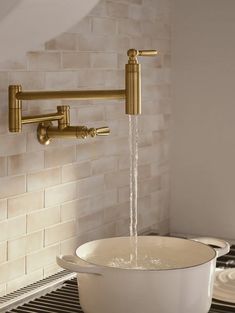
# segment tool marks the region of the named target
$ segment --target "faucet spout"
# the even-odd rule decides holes
[[[137,115],[141,114],[141,66],[138,62],[137,56],[154,56],[158,54],[157,50],[143,50],[129,49],[127,53],[127,54],[129,58],[128,62],[125,67],[125,75],[126,97],[126,114],[131,115]]]

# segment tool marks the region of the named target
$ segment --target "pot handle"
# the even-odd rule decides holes
[[[72,272],[81,273],[91,274],[98,275],[102,275],[102,271],[101,267],[91,265],[79,258],[79,257],[71,255],[59,255],[61,256],[57,256],[56,260],[58,265],[63,268]]]
[[[200,237],[196,238],[192,238],[190,239],[207,245],[212,245],[217,247],[213,247],[217,254],[217,257],[220,257],[226,254],[230,251],[230,244],[227,242],[223,240],[215,238],[207,237]]]

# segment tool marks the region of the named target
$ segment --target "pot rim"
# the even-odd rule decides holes
[[[119,236],[121,237],[116,237],[106,238],[90,241],[83,244],[76,249],[76,256],[84,262],[92,266],[99,267],[103,269],[120,270],[127,271],[127,270],[143,272],[158,272],[171,271],[182,270],[186,270],[202,266],[210,262],[215,259],[217,255],[215,249],[208,245],[204,243],[184,238],[164,236],[137,236],[140,237],[145,237],[160,238],[177,239],[181,241],[189,241],[193,243],[191,244],[206,246],[209,250],[213,251],[214,256],[207,260],[207,261],[193,265],[191,265],[183,267],[156,269],[140,268],[128,268],[99,264],[89,261],[86,260],[78,255],[78,251],[79,249],[87,244],[92,242],[92,243],[109,239],[132,238],[128,236]]]

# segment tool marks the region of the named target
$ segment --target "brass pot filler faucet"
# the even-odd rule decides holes
[[[141,114],[141,65],[138,63],[137,56],[155,56],[158,52],[155,50],[142,50],[130,49],[127,53],[129,60],[125,67],[125,90],[98,90],[76,91],[22,91],[21,85],[9,85],[9,132],[21,132],[22,128],[22,124],[39,123],[37,130],[37,137],[40,143],[45,145],[49,144],[52,138],[85,138],[90,135],[91,137],[108,135],[110,131],[108,127],[94,128],[88,128],[85,126],[70,126],[70,109],[68,105],[57,106],[57,112],[48,114],[29,116],[22,116],[22,100],[36,100],[59,99],[78,99],[82,100],[97,99],[115,99],[117,100],[126,99],[126,114],[133,115]],[[52,121],[57,121],[59,125],[53,126]]]

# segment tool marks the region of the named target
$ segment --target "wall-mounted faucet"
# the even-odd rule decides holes
[[[153,56],[157,55],[157,50],[142,50],[130,49],[127,53],[129,58],[128,63],[125,68],[125,90],[97,90],[75,91],[22,91],[21,85],[9,85],[9,132],[21,132],[23,124],[35,123],[39,123],[37,133],[38,139],[41,144],[48,144],[52,138],[85,138],[90,135],[91,137],[108,135],[110,131],[108,127],[94,128],[88,128],[85,126],[70,126],[70,119],[69,106],[57,106],[57,113],[29,116],[22,116],[22,100],[36,100],[59,99],[78,99],[82,100],[97,99],[115,99],[117,100],[126,99],[126,114],[134,115],[141,114],[141,66],[138,62],[137,56]],[[58,121],[58,126],[53,126],[52,121]]]

